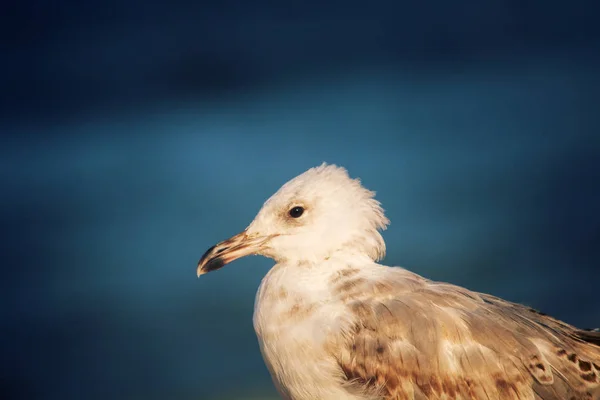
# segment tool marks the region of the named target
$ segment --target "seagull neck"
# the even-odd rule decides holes
[[[326,302],[338,298],[332,291],[332,282],[338,282],[340,276],[347,276],[354,275],[355,271],[361,271],[368,276],[373,274],[369,272],[378,265],[371,259],[365,255],[349,254],[344,253],[340,254],[336,253],[330,257],[319,261],[295,260],[288,260],[282,263],[277,263],[262,280],[259,298],[263,301],[267,299],[274,299],[283,288],[284,293],[292,294],[302,301],[310,303],[315,302]],[[347,273],[344,271],[352,271]]]
[[[350,251],[346,250],[339,250],[332,252],[325,256],[311,258],[289,259],[279,262],[278,264],[286,265],[288,267],[299,267],[305,269],[310,269],[314,268],[323,269],[334,270],[346,268],[351,265],[365,265],[374,264],[374,261],[368,256],[362,253],[355,251]]]

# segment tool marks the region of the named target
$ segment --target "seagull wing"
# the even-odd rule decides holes
[[[484,294],[472,292],[458,286],[416,279],[408,286],[404,281],[407,273],[404,269],[395,279],[374,282],[346,301],[354,317],[349,328],[334,341],[333,351],[341,370],[342,379],[351,393],[368,398],[391,399],[466,399],[600,400],[600,332],[580,330],[527,307]]]

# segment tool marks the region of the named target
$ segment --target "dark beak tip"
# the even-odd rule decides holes
[[[199,271],[200,271],[198,276],[217,270],[221,268],[226,264],[224,260],[220,257],[216,257],[212,259],[211,259],[205,264],[202,267]],[[199,266],[201,264],[204,259],[203,257],[199,262]]]
[[[207,261],[205,260],[210,259],[211,255],[215,248],[217,246],[215,245],[211,247],[202,255],[197,264],[197,275],[198,277],[210,271],[206,269],[208,265],[201,266]],[[210,264],[210,261],[207,263],[206,264]]]

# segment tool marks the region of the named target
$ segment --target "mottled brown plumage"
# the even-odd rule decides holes
[[[349,390],[367,394],[384,399],[413,399],[584,400],[600,400],[600,333],[581,330],[524,306],[448,284],[429,281],[401,268],[391,269],[383,287],[379,281],[369,281],[353,276],[333,282],[341,297],[348,299],[348,309],[354,316],[352,327],[346,334],[333,340],[330,348],[345,376]]]

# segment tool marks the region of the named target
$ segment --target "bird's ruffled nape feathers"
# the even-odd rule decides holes
[[[386,229],[390,222],[386,216],[380,202],[374,198],[376,193],[363,187],[360,178],[352,179],[345,168],[332,164],[328,164],[324,162],[319,166],[312,169],[315,174],[321,174],[333,176],[338,175],[339,179],[348,187],[347,182],[351,183],[351,187],[352,193],[348,196],[354,199],[356,207],[361,211],[355,214],[361,219],[359,226],[363,228],[356,232],[347,244],[351,248],[359,249],[373,260],[378,261],[384,258],[386,253],[386,245],[380,231]]]
[[[374,198],[375,192],[368,190],[361,186],[359,179],[355,179],[357,186],[361,189],[363,197],[360,202],[361,206],[361,214],[364,221],[361,226],[365,227],[356,233],[356,237],[352,238],[352,246],[359,248],[374,261],[378,261],[384,258],[386,253],[386,245],[380,231],[385,230],[391,221],[386,217],[380,202]]]
[[[390,223],[389,219],[386,217],[380,202],[374,198],[375,192],[369,191],[371,197],[364,203],[366,203],[368,210],[365,212],[370,223],[367,232],[369,233],[366,235],[368,247],[365,249],[370,258],[376,261],[382,260],[385,256],[386,252],[386,244],[380,232],[381,230],[385,230]]]

